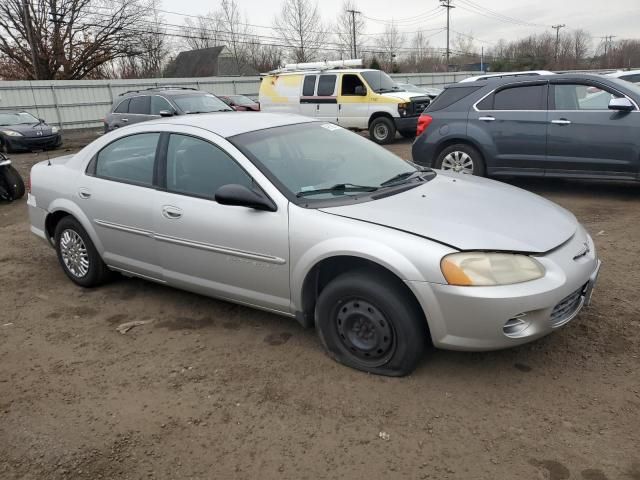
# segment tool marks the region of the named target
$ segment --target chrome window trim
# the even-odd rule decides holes
[[[507,85],[503,85],[495,88],[481,98],[473,104],[473,109],[476,112],[547,112],[609,112],[613,111],[608,109],[604,110],[602,109],[594,110],[552,110],[548,108],[541,110],[478,110],[477,105],[490,95],[494,94],[499,89],[502,87],[507,87],[513,85],[517,87],[518,84],[509,84]],[[637,103],[627,95],[620,91],[607,85],[599,84],[610,90],[612,90],[617,93],[626,98],[635,106],[635,110],[627,113],[640,113],[640,108]],[[571,81],[564,82],[550,81],[548,83],[549,88],[553,85],[565,83],[571,83]],[[579,82],[579,80],[575,80],[575,82]]]

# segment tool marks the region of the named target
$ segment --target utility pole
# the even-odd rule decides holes
[[[456,7],[451,4],[452,0],[440,0],[441,6],[447,9],[447,22],[446,33],[447,31],[446,40],[446,53],[447,71],[449,70],[450,54],[451,53],[450,48],[450,13],[451,9]]]
[[[39,64],[37,60],[36,47],[36,43],[34,39],[30,14],[28,0],[22,0],[23,19],[28,42],[30,47],[31,59],[32,59],[34,79],[36,80],[40,79],[40,71]]]
[[[604,39],[604,50],[605,64],[605,68],[608,68],[609,64],[608,55],[611,49],[611,45],[613,40],[616,36],[605,36]]]
[[[557,65],[559,53],[559,35],[560,29],[566,27],[566,25],[564,24],[560,24],[556,25],[553,25],[552,28],[556,30],[556,34],[555,55],[555,61]]]
[[[352,49],[353,57],[351,58],[356,59],[357,57],[357,50],[356,27],[356,23],[355,16],[356,14],[360,14],[362,12],[355,10],[351,9],[349,10],[345,10],[350,13],[351,13],[352,19],[352,45],[353,47]]]

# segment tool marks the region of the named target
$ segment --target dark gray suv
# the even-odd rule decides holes
[[[564,74],[522,78],[498,79],[451,85],[425,110],[418,123],[418,137],[412,147],[413,160],[418,164],[470,174],[491,176],[510,175],[549,176],[573,178],[640,179],[640,87],[613,78],[584,74]]]
[[[130,91],[120,95],[114,102],[110,111],[104,118],[104,128],[105,132],[131,124],[164,116],[168,117],[176,115],[207,113],[232,110],[226,103],[210,93],[191,88],[166,86]]]

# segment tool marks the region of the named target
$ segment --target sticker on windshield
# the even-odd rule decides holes
[[[334,124],[329,123],[325,123],[320,126],[330,131],[332,131],[342,128]]]

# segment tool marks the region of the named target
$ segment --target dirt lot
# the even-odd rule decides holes
[[[413,478],[448,479],[640,479],[640,218],[640,185],[547,181],[520,181],[516,184],[551,199],[573,211],[592,233],[604,263],[593,305],[565,328],[540,341],[516,349],[483,354],[433,351],[411,377],[398,379],[369,376],[338,365],[325,356],[312,330],[305,330],[291,320],[125,277],[95,291],[76,288],[59,269],[53,250],[29,234],[26,201],[0,205],[0,479],[107,479],[118,478],[224,479]],[[25,154],[12,156],[23,174],[44,155]],[[116,331],[117,324],[136,319],[155,320],[123,335]],[[391,148],[407,158],[409,144],[404,140]]]

